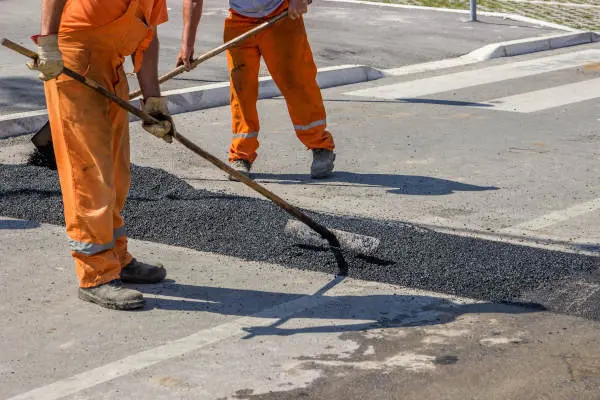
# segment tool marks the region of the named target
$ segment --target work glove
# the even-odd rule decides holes
[[[175,132],[175,127],[167,106],[167,99],[164,97],[150,97],[142,101],[142,111],[159,120],[159,123],[154,124],[143,122],[142,127],[145,130],[155,136],[163,139],[168,143],[172,143],[172,139]]]
[[[61,74],[64,66],[62,55],[58,47],[58,36],[54,34],[52,35],[38,36],[33,38],[37,45],[38,54],[38,58],[28,63],[27,65],[30,69],[39,71],[39,78],[43,81],[47,81],[55,78]]]

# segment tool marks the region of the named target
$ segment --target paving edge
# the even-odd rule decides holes
[[[587,31],[587,32],[570,33],[529,38],[489,44],[475,50],[465,55],[458,57],[423,63],[410,65],[402,67],[383,70],[384,76],[400,76],[455,67],[486,61],[497,58],[518,56],[538,52],[552,50],[579,45],[588,44],[600,41],[600,35],[596,32]]]
[[[223,82],[212,84],[162,92],[163,96],[167,97],[170,110],[172,114],[176,114],[229,105],[230,99],[229,82]],[[385,75],[380,70],[362,65],[341,65],[343,66],[328,67],[319,69],[317,73],[317,82],[322,89],[365,82],[381,78]],[[0,139],[23,135],[35,132],[47,121],[47,110],[36,110],[28,112],[0,116]],[[282,95],[272,78],[268,76],[259,78],[259,98],[263,99],[277,97]],[[139,106],[139,100],[131,100],[132,105]],[[134,121],[138,118],[132,116],[129,121]]]

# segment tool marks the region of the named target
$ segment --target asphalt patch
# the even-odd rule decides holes
[[[371,258],[347,256],[351,277],[394,284],[495,302],[537,305],[554,311],[600,320],[600,271],[597,257],[593,257],[457,236],[422,229],[400,222],[333,216],[309,211],[312,217],[329,227],[379,238],[382,244]],[[268,262],[296,268],[335,273],[336,260],[328,249],[301,247],[282,232],[289,215],[268,201],[195,189],[182,180],[160,169],[132,166],[132,184],[124,215],[129,237],[237,257],[247,260]],[[56,171],[30,165],[0,165],[0,215],[44,223],[64,225],[60,191]]]

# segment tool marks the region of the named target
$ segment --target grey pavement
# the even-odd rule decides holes
[[[317,66],[322,67],[349,64],[363,64],[378,68],[388,68],[458,56],[490,43],[550,34],[556,31],[514,21],[483,17],[480,23],[473,24],[465,21],[464,15],[433,11],[407,10],[323,1],[314,3],[306,18],[307,27]],[[25,66],[23,57],[6,49],[0,49],[0,114],[20,112],[44,108],[45,103],[41,84]],[[0,18],[0,36],[9,38],[22,44],[33,47],[29,37],[37,32],[39,24],[39,2],[32,0],[3,0]],[[204,13],[198,33],[196,50],[198,55],[222,44],[223,21],[227,16],[227,2],[220,0],[209,0],[204,2]],[[160,72],[165,73],[173,68],[179,49],[181,37],[181,5],[179,1],[169,1],[170,21],[160,27],[161,49]],[[203,64],[193,71],[180,76],[163,85],[164,90],[201,85],[228,80],[225,55],[221,54]],[[131,76],[130,81],[132,88],[138,87],[135,78]],[[269,74],[263,65],[261,75]],[[132,71],[131,63],[127,62],[127,71]]]
[[[153,243],[132,241],[132,251],[148,259],[159,258],[169,266],[169,282],[140,288],[149,300],[146,310],[130,313],[105,310],[77,300],[71,263],[60,227],[20,223],[2,218],[0,236],[3,246],[0,314],[5,322],[0,333],[0,397],[4,399],[281,399],[448,398],[520,399],[525,398],[596,398],[598,381],[598,324],[579,318],[472,300],[355,279],[334,280],[331,275],[296,270]],[[27,252],[32,260],[24,264],[23,252]]]
[[[274,207],[248,200],[258,196],[178,144],[168,145],[144,133],[137,122],[132,124],[132,160],[136,171],[155,171],[155,179],[136,179],[127,213],[134,254],[142,259],[163,261],[169,269],[169,282],[143,288],[149,303],[144,312],[122,313],[105,310],[76,300],[76,282],[62,226],[39,223],[61,220],[55,176],[21,165],[31,148],[26,136],[0,142],[1,201],[0,238],[0,318],[6,322],[0,332],[0,397],[10,399],[162,398],[167,399],[450,399],[597,398],[600,386],[598,253],[600,212],[598,163],[598,92],[600,45],[590,45],[324,90],[329,126],[337,142],[336,174],[330,179],[315,182],[308,177],[310,155],[295,137],[282,98],[260,101],[261,146],[253,177],[289,201],[310,210],[317,218],[383,237],[383,250],[391,259],[351,260],[351,277],[333,282],[333,266],[325,251],[292,247],[279,229],[265,221],[284,219]],[[174,116],[179,131],[224,160],[230,139],[228,107]],[[517,296],[509,304],[492,301],[506,289]],[[276,241],[283,251],[271,257]]]

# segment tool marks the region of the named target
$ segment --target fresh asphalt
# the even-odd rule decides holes
[[[512,302],[595,319],[599,317],[595,305],[598,296],[592,296],[574,309],[573,304],[577,293],[567,294],[559,298],[553,295],[565,281],[597,281],[596,261],[593,257],[457,236],[426,230],[400,222],[384,221],[362,218],[348,218],[312,213],[317,220],[333,228],[376,237],[381,240],[380,248],[370,259],[347,255],[351,277],[394,284],[495,302]],[[133,166],[131,190],[124,214],[129,237],[237,257],[247,260],[275,263],[291,267],[335,273],[337,263],[327,248],[304,248],[282,232],[289,216],[268,201],[194,189],[181,179],[160,169]],[[56,172],[36,166],[2,164],[0,168],[0,215],[51,224],[64,224],[59,184]]]

